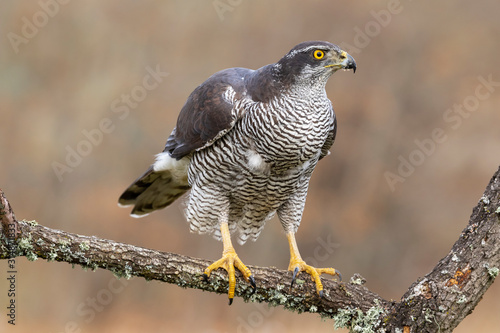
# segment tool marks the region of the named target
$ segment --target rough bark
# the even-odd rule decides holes
[[[279,305],[297,312],[316,312],[322,316],[335,319],[335,327],[346,327],[356,332],[450,332],[472,311],[499,273],[500,261],[500,167],[491,180],[474,210],[467,226],[463,231],[447,256],[440,260],[432,271],[412,284],[398,303],[385,300],[363,286],[364,279],[356,275],[348,282],[339,282],[323,278],[325,297],[319,298],[315,292],[315,287],[310,279],[300,280],[290,289],[291,273],[280,269],[249,266],[256,278],[257,290],[252,296],[252,288],[237,271],[236,296],[248,301],[266,302],[273,306]],[[178,285],[184,288],[194,288],[223,294],[227,293],[227,274],[220,270],[213,272],[207,283],[202,278],[203,271],[211,261],[147,249],[90,236],[84,236],[48,228],[31,221],[17,221],[4,194],[0,189],[0,259],[6,259],[16,256],[25,256],[30,260],[42,259],[65,262],[91,269],[103,268],[112,271],[118,278],[142,277],[148,280],[158,280]]]

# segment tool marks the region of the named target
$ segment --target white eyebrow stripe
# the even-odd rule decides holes
[[[302,52],[306,52],[312,49],[323,49],[321,50],[329,49],[324,45],[311,45],[307,47],[301,49],[295,50],[294,51],[289,53],[286,57],[287,58],[293,57],[296,54]]]

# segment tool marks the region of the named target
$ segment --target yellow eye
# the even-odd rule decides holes
[[[324,52],[321,50],[315,50],[313,54],[314,58],[317,59],[322,59],[324,56]]]

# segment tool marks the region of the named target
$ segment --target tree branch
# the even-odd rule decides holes
[[[257,290],[252,296],[252,289],[237,270],[236,296],[248,301],[266,302],[274,306],[280,305],[287,309],[299,312],[316,312],[324,317],[334,318],[336,327],[363,328],[363,332],[385,331],[390,332],[451,332],[475,307],[498,274],[500,265],[500,167],[491,180],[465,228],[447,256],[441,260],[429,274],[413,283],[399,302],[387,301],[363,286],[363,279],[358,276],[347,283],[324,279],[325,296],[321,299],[316,295],[314,282],[299,280],[290,291],[291,273],[280,269],[249,266],[256,278]],[[212,273],[207,283],[202,278],[203,271],[211,262],[207,260],[152,250],[90,236],[84,236],[48,228],[31,221],[17,221],[4,194],[0,189],[0,260],[24,255],[30,260],[42,259],[65,262],[94,270],[98,268],[110,270],[119,278],[142,277],[148,280],[157,280],[179,285],[184,288],[193,288],[223,294],[227,293],[227,274],[220,270]]]

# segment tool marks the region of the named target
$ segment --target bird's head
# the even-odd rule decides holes
[[[312,84],[319,83],[325,83],[331,75],[339,69],[356,71],[356,63],[353,57],[336,45],[323,41],[309,41],[298,44],[294,47],[281,59],[275,65],[277,70],[283,78],[291,83],[308,83]]]

